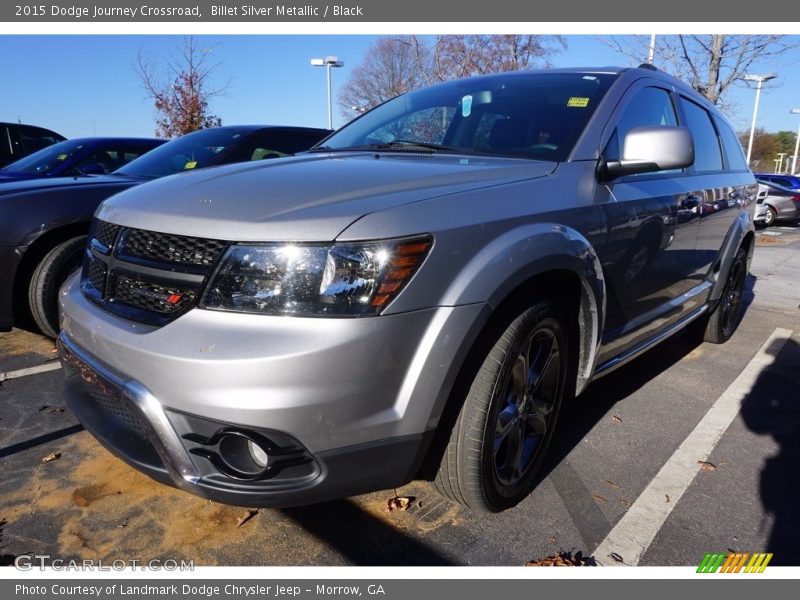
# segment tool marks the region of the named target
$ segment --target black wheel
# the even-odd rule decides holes
[[[529,493],[552,435],[564,394],[568,361],[568,338],[563,314],[556,304],[542,299],[517,316],[508,326],[486,356],[473,381],[454,427],[435,479],[436,488],[445,496],[473,509],[486,512],[495,512],[514,506]]]
[[[65,241],[57,245],[44,256],[33,272],[28,289],[28,300],[31,314],[35,323],[44,335],[53,338],[57,337],[59,330],[57,297],[59,288],[73,270],[79,266],[86,237],[80,236]]]
[[[742,317],[744,305],[744,291],[747,274],[747,251],[743,248],[739,248],[733,263],[730,268],[721,297],[716,307],[709,315],[704,333],[704,340],[712,343],[719,344],[728,341],[735,331]]]
[[[772,226],[775,222],[777,217],[777,211],[772,207],[768,205],[768,209],[764,219],[764,227],[768,227]]]

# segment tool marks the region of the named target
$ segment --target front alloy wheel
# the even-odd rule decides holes
[[[542,299],[517,315],[498,338],[475,375],[453,430],[435,480],[438,490],[447,497],[473,509],[488,512],[496,512],[517,504],[529,493],[551,438],[565,390],[568,356],[566,321],[560,309],[554,302]]]

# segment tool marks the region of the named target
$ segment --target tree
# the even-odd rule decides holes
[[[221,118],[209,113],[209,101],[215,97],[222,95],[228,86],[228,81],[216,88],[212,84],[212,76],[221,63],[211,63],[209,58],[212,51],[198,48],[193,37],[189,36],[184,38],[182,47],[178,49],[177,56],[167,57],[165,67],[161,73],[156,69],[152,61],[140,52],[134,68],[146,93],[147,98],[153,99],[158,116],[156,120],[156,135],[168,138],[182,135],[200,129],[221,125]]]
[[[657,36],[654,65],[684,81],[704,96],[713,104],[725,107],[724,99],[727,91],[737,82],[747,82],[743,77],[761,63],[774,65],[783,57],[788,57],[799,45],[782,35],[744,35],[717,34],[713,35],[681,35]],[[622,39],[613,36],[602,40],[637,64],[645,61],[650,36],[630,36]]]
[[[397,36],[380,38],[370,47],[363,62],[355,68],[339,95],[339,104],[343,115],[347,116],[375,106],[402,93],[433,83],[475,75],[526,69],[549,65],[549,59],[565,45],[563,38],[556,36],[534,35],[452,35],[435,37],[432,43],[418,36]]]
[[[339,104],[343,114],[347,116],[364,109],[371,108],[389,99],[425,84],[425,76],[420,66],[428,63],[428,48],[419,45],[411,36],[382,37],[370,46],[362,63],[355,67],[339,94]]]
[[[778,153],[782,151],[777,135],[768,133],[762,128],[757,128],[754,133],[751,157],[751,168],[757,172],[771,172],[774,168],[774,162],[778,157]],[[749,137],[749,131],[739,135],[743,148],[747,148]]]
[[[522,70],[550,66],[549,58],[566,45],[561,36],[529,35],[451,35],[437,37],[434,44],[433,59],[433,69],[429,71],[437,81],[442,81],[475,75]]]

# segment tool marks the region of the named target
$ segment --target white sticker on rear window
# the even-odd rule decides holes
[[[473,98],[471,95],[467,95],[462,98],[462,117],[469,117],[471,113],[472,104]]]

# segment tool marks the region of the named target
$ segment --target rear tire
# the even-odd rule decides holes
[[[435,478],[436,488],[445,496],[474,510],[485,512],[497,512],[513,506],[526,497],[533,485],[552,435],[565,391],[569,353],[566,321],[558,305],[544,298],[517,315],[505,330],[485,357],[473,380],[450,437]]]
[[[59,289],[70,273],[79,266],[86,236],[78,236],[65,241],[57,245],[44,256],[33,272],[28,289],[28,300],[31,314],[35,323],[42,333],[51,338],[56,338],[60,329],[58,319],[58,305],[57,298]]]
[[[742,317],[744,305],[744,291],[747,274],[747,252],[744,248],[740,248],[729,270],[721,298],[714,309],[708,317],[703,337],[705,341],[716,344],[726,343],[733,335]]]

